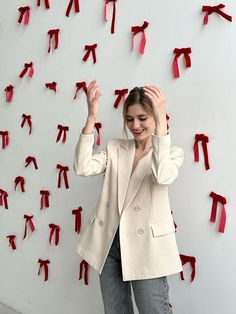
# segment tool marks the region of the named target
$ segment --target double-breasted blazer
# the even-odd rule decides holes
[[[97,154],[93,154],[94,133],[84,135],[81,128],[79,139],[75,148],[73,168],[76,174],[80,176],[91,176],[103,174],[103,183],[100,196],[97,201],[92,215],[81,233],[76,249],[77,253],[90,265],[101,274],[107,256],[116,232],[119,225],[122,274],[123,281],[136,280],[160,277],[176,273],[183,270],[178,250],[175,233],[175,227],[168,198],[168,186],[177,178],[184,159],[184,153],[182,149],[171,145],[171,138],[170,133],[164,136],[152,135],[152,148],[145,156],[140,159],[131,176],[135,152],[135,139],[113,139],[109,141],[106,147]]]

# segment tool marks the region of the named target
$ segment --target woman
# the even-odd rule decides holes
[[[104,175],[101,193],[89,222],[81,235],[77,248],[78,254],[99,272],[99,279],[105,314],[134,313],[131,295],[131,284],[133,289],[135,301],[140,314],[156,314],[173,313],[169,304],[169,287],[166,276],[183,270],[177,246],[175,235],[175,228],[168,199],[168,187],[177,177],[185,156],[182,149],[171,145],[170,134],[167,130],[165,99],[162,91],[157,86],[147,86],[131,90],[125,101],[123,109],[124,126],[128,128],[134,139],[113,139],[109,141],[105,149],[97,154],[93,154],[94,134],[94,125],[98,112],[101,93],[95,80],[89,84],[87,93],[88,115],[85,126],[80,132],[80,136],[75,149],[74,162],[74,169],[76,174],[81,176]]]

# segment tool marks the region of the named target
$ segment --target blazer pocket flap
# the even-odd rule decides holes
[[[175,226],[173,221],[169,222],[168,222],[153,224],[151,225],[152,233],[154,237],[156,237],[167,234],[174,232],[175,232]]]

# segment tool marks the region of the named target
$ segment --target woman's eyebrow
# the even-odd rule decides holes
[[[137,117],[147,116],[147,114],[141,114],[136,116],[139,116]],[[131,117],[132,119],[132,116],[128,115],[125,116],[127,117]]]

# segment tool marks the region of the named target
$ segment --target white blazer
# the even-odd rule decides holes
[[[85,228],[81,233],[76,249],[77,253],[101,274],[106,258],[108,254],[117,229],[119,224],[122,273],[123,281],[136,280],[160,277],[176,273],[183,270],[176,241],[174,224],[169,202],[168,187],[177,177],[184,159],[184,153],[182,149],[171,145],[170,133],[164,136],[151,135],[153,148],[143,157],[139,161],[131,176],[135,150],[135,139],[113,139],[109,141],[105,149],[97,154],[93,154],[94,132],[85,136],[80,129],[80,136],[75,149],[73,168],[76,174],[80,176],[89,176],[104,174],[102,190],[95,207],[94,213],[90,218]]]

